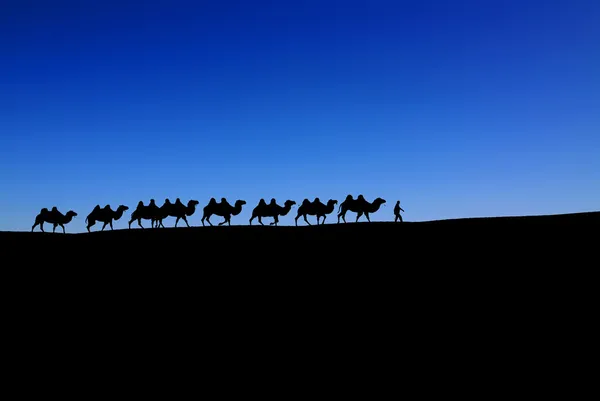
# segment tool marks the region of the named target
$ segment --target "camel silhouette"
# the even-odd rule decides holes
[[[138,225],[143,229],[144,229],[141,223],[141,219],[150,220],[154,219],[156,215],[157,216],[159,208],[156,204],[154,199],[151,199],[149,205],[144,205],[142,201],[139,202],[135,210],[132,212],[130,220],[128,224],[129,228],[131,228],[131,223],[137,220]]]
[[[100,205],[96,205],[90,214],[86,217],[87,229],[90,233],[90,228],[95,225],[97,221],[104,223],[102,227],[101,231],[103,231],[107,225],[110,225],[111,230],[113,230],[113,220],[116,221],[120,219],[125,211],[129,209],[126,205],[119,205],[116,211],[113,211],[108,203],[104,208],[101,208]]]
[[[173,206],[172,205],[171,201],[167,198],[166,198],[162,206],[158,207],[155,214],[152,216],[151,221],[151,227],[153,228],[157,228],[161,226],[164,228],[164,225],[162,225],[162,220],[167,217],[168,217],[169,213],[169,209]]]
[[[251,225],[254,218],[258,218],[259,223],[263,226],[262,219],[264,217],[273,217],[274,221],[269,225],[274,225],[276,226],[279,221],[278,217],[287,215],[291,209],[291,208],[296,202],[292,200],[286,200],[283,207],[277,204],[275,199],[273,197],[268,205],[264,199],[260,199],[259,204],[252,210],[252,215],[249,221],[250,225]]]
[[[399,220],[400,222],[404,222],[400,213],[401,211],[404,212],[404,208],[403,210],[400,206],[400,200],[398,200],[394,208],[394,215],[395,217],[394,222],[396,222]]]
[[[186,223],[187,227],[190,227],[186,217],[194,214],[196,210],[196,206],[200,203],[196,200],[189,200],[186,206],[181,201],[179,197],[173,204],[167,199],[163,205],[159,210],[157,217],[155,218],[156,222],[156,227],[164,227],[162,220],[167,217],[176,217],[175,226],[176,228],[179,221],[182,220]]]
[[[50,211],[46,208],[41,209],[39,214],[36,216],[34,224],[31,229],[32,233],[35,227],[39,224],[41,232],[45,232],[42,225],[46,222],[46,223],[53,224],[53,234],[57,226],[62,227],[64,233],[66,233],[64,225],[70,223],[73,217],[77,216],[77,213],[71,210],[70,210],[64,215],[54,206]]]
[[[209,202],[203,209],[203,216],[201,220],[203,227],[205,219],[211,226],[213,225],[210,221],[210,217],[213,215],[224,217],[224,221],[217,224],[220,226],[226,223],[230,225],[231,216],[235,216],[241,213],[243,205],[247,204],[245,200],[236,200],[234,206],[230,205],[226,198],[222,198],[220,202],[216,202],[215,198],[211,198]]]
[[[322,203],[318,197],[312,202],[307,199],[305,199],[299,207],[295,219],[295,225],[297,226],[298,219],[302,216],[307,224],[310,225],[312,224],[307,220],[307,215],[312,215],[317,217],[317,225],[319,225],[320,216],[324,218],[321,224],[325,224],[326,216],[334,211],[334,205],[338,203],[338,201],[330,198],[326,205]]]
[[[370,222],[369,214],[375,212],[379,209],[381,205],[387,202],[383,199],[378,197],[371,203],[365,200],[364,195],[358,195],[357,199],[353,199],[352,195],[347,195],[346,199],[341,203],[338,209],[338,224],[340,221],[340,216],[346,224],[345,214],[350,211],[357,213],[356,222],[358,222],[359,218],[364,214],[368,221]]]

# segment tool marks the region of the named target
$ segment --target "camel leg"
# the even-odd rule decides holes
[[[229,222],[230,216],[226,216],[228,215],[224,216],[223,215],[224,219],[222,222],[218,223],[219,226],[225,225],[224,224]]]
[[[359,218],[363,215],[363,212],[357,212],[356,221],[354,222],[358,222]]]
[[[109,223],[111,230],[115,230],[113,228],[113,223],[111,219],[109,222]]]
[[[88,220],[88,223],[87,228],[88,232],[91,232],[90,228],[94,225],[95,225],[96,221],[94,220]]]
[[[252,216],[249,221],[249,225],[252,225],[252,220],[257,216],[252,215]]]
[[[295,218],[295,223],[296,227],[298,224],[297,223],[298,219],[300,216],[300,214],[298,214]]]
[[[321,223],[321,225],[324,225],[325,224],[326,216],[327,215],[323,215],[323,219]]]
[[[364,214],[368,221],[369,223],[370,221],[369,214],[370,213],[366,212]]]
[[[206,219],[206,220],[209,224],[210,226],[214,226],[213,225],[210,221],[210,217],[209,215]]]
[[[104,231],[105,228],[108,224],[108,222],[104,222],[103,226],[101,230],[102,231]]]
[[[35,227],[41,223],[36,219],[33,226],[32,225],[31,231],[33,232]],[[43,229],[40,225],[40,229],[41,227],[43,232]]]
[[[185,222],[187,227],[189,228],[190,226],[187,220],[186,216],[183,216],[182,218],[184,222]]]
[[[261,225],[264,225],[262,221],[262,220],[261,216],[258,216],[258,220]]]
[[[141,218],[138,218],[137,221],[139,226],[143,229],[145,228],[141,225]]]
[[[309,225],[311,225],[311,223],[307,220],[307,216],[306,213],[303,217],[305,222]]]
[[[43,227],[44,225],[44,221],[41,221],[40,224],[40,228],[42,232],[45,232]]]
[[[53,233],[54,233],[56,228],[58,224],[57,223],[53,223]]]
[[[175,227],[177,227],[178,221],[182,218],[178,217],[176,218]]]
[[[270,223],[270,225],[274,225],[277,226],[278,221],[278,217],[276,214],[274,217],[273,215],[274,221]]]
[[[65,228],[63,224],[58,224],[62,227],[63,233],[66,233]]]

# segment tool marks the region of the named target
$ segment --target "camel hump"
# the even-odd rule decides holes
[[[259,201],[259,205],[266,205],[266,202],[264,198],[261,198]]]
[[[57,212],[58,210],[56,206],[53,206],[52,209],[53,212]]]
[[[48,213],[50,211],[46,208],[43,208],[40,210],[40,214]]]
[[[309,199],[305,198],[302,202],[302,205],[309,205],[310,203]]]
[[[104,207],[105,210],[109,210],[111,208],[110,205],[111,204],[106,204]]]
[[[215,204],[217,203],[215,198],[214,197],[209,200],[209,204]]]
[[[348,196],[347,194],[346,200],[352,200],[353,198],[353,197],[350,193]]]

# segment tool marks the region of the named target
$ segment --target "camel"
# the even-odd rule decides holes
[[[236,200],[234,206],[231,206],[225,198],[222,198],[220,202],[216,202],[215,198],[211,198],[209,202],[203,209],[202,225],[204,226],[205,219],[211,226],[213,225],[210,221],[210,217],[213,215],[224,217],[224,221],[217,224],[220,226],[226,223],[230,225],[231,216],[235,216],[242,212],[242,206],[246,204],[246,201],[242,200]]]
[[[172,204],[166,200],[164,205],[159,209],[159,214],[155,220],[157,221],[156,227],[164,227],[162,220],[167,217],[176,217],[175,226],[176,227],[181,218],[186,224],[188,228],[190,226],[187,220],[187,216],[191,216],[195,213],[196,207],[200,202],[196,200],[189,200],[186,207],[178,197],[175,202]]]
[[[145,228],[141,224],[141,219],[152,220],[157,214],[160,208],[156,204],[154,199],[151,199],[149,205],[144,205],[142,201],[139,202],[135,210],[132,212],[130,220],[128,224],[129,228],[131,228],[131,223],[137,220],[138,225],[143,229]]]
[[[173,205],[167,197],[162,206],[158,207],[155,213],[151,219],[151,228],[159,228],[161,225],[164,229],[162,222],[163,219],[168,217],[170,209]]]
[[[113,220],[116,221],[120,219],[125,211],[129,209],[126,205],[119,205],[116,211],[113,211],[108,203],[104,208],[101,208],[100,205],[96,205],[92,211],[86,218],[87,228],[88,232],[91,232],[90,229],[97,221],[104,223],[102,227],[101,231],[103,231],[107,225],[110,225],[111,230],[113,230]]]
[[[307,215],[316,215],[317,219],[317,225],[319,225],[320,216],[324,218],[321,224],[325,224],[326,216],[334,211],[334,205],[338,203],[338,201],[333,199],[329,200],[326,205],[322,203],[318,197],[312,202],[307,199],[305,199],[299,207],[297,215],[295,218],[295,223],[297,227],[297,222],[300,216],[303,216],[305,222],[309,225],[312,225],[307,219]]]
[[[346,224],[345,215],[347,211],[351,211],[357,213],[356,222],[358,222],[358,219],[364,214],[368,221],[370,222],[369,214],[375,212],[379,209],[381,205],[387,202],[383,199],[378,197],[371,203],[370,203],[364,199],[363,195],[358,195],[357,199],[353,199],[352,195],[348,195],[344,201],[340,205],[338,209],[338,224],[340,221],[340,216]]]
[[[274,225],[276,226],[279,221],[278,217],[287,215],[291,209],[292,205],[296,204],[296,202],[292,200],[286,200],[283,207],[277,204],[274,197],[268,205],[267,205],[264,199],[260,199],[258,205],[254,208],[252,212],[252,216],[249,221],[251,225],[253,219],[258,218],[259,223],[263,226],[262,219],[264,217],[273,217],[274,221],[269,225]]]
[[[63,230],[63,233],[66,233],[64,225],[70,223],[73,217],[77,216],[77,213],[71,210],[70,210],[64,215],[54,206],[50,211],[46,208],[42,208],[39,214],[36,216],[34,224],[31,230],[33,232],[35,227],[39,225],[42,232],[45,232],[42,225],[46,222],[52,224],[53,224],[53,234],[57,226],[61,226]]]
[[[403,219],[400,213],[401,211],[404,212],[404,208],[403,210],[400,206],[400,200],[398,200],[394,208],[394,213],[395,217],[394,222],[396,222],[399,220],[402,224],[403,220]]]

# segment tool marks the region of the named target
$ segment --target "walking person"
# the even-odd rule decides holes
[[[394,208],[395,222],[398,222],[398,219],[400,222],[404,222],[400,213],[401,211],[404,212],[404,208],[403,210],[400,206],[400,201],[398,200]]]

